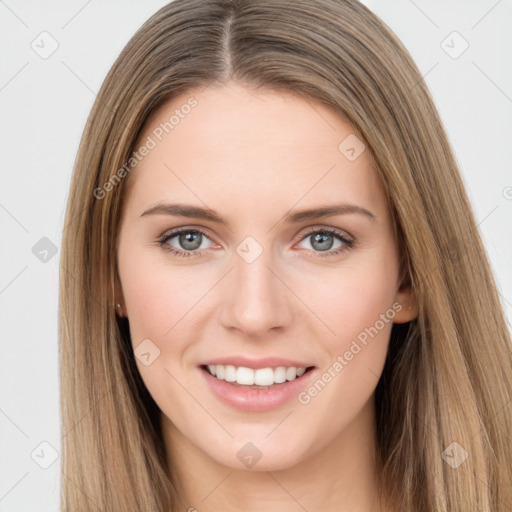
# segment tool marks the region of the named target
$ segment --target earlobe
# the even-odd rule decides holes
[[[418,311],[416,295],[411,285],[408,283],[400,286],[395,297],[395,302],[400,304],[401,308],[396,308],[396,314],[392,322],[399,324],[408,322],[418,317]]]
[[[124,308],[123,303],[124,305],[124,301],[122,292],[118,283],[116,279],[114,287],[114,307],[116,314],[120,317],[125,317]]]
[[[117,303],[116,306],[116,312],[119,317],[124,317],[122,305],[119,303]]]

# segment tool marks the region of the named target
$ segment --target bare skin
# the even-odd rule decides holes
[[[376,485],[374,392],[385,361],[392,324],[406,322],[415,317],[415,299],[409,288],[400,286],[397,248],[387,196],[367,150],[351,161],[337,146],[354,131],[341,117],[327,107],[294,94],[250,90],[232,82],[226,86],[192,90],[170,100],[153,113],[139,139],[140,144],[192,96],[198,103],[144,158],[132,172],[121,221],[118,255],[120,282],[116,293],[130,324],[133,348],[148,338],[156,358],[147,366],[136,359],[142,379],[161,410],[165,445],[171,465],[170,474],[180,495],[180,510],[215,511],[321,511],[368,512],[393,510],[380,504]],[[262,412],[244,412],[221,402],[206,385],[199,365],[207,359],[236,355],[252,358],[271,356],[298,359],[315,367],[319,380],[330,369],[331,378],[318,393],[305,392],[277,408]],[[182,203],[216,210],[227,225],[203,219],[142,213],[161,202]],[[354,211],[290,224],[282,220],[289,212],[342,203],[367,209],[374,217]],[[180,227],[205,231],[193,249],[178,234],[159,245],[158,238]],[[249,442],[255,444],[262,456],[253,467],[246,467],[236,454]],[[250,235],[263,252],[249,264],[236,249]],[[324,241],[315,232],[330,228],[353,242],[352,246],[328,232]],[[164,250],[165,246],[193,255],[181,257]],[[374,328],[363,345],[363,331]],[[339,355],[344,363],[333,369]]]

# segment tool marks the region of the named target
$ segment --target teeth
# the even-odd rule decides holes
[[[268,367],[254,370],[246,367],[236,367],[232,365],[208,365],[208,369],[211,374],[221,380],[249,386],[255,385],[260,386],[268,386],[294,380],[304,374],[306,369],[302,367],[282,367],[272,368]]]
[[[255,371],[249,368],[242,367],[238,367],[236,371],[236,381],[238,384],[249,385],[255,385]],[[222,365],[216,365],[216,374],[217,378],[222,379],[222,371],[220,374],[219,371],[222,367]]]
[[[226,366],[225,367],[225,372],[224,379],[228,382],[235,382],[236,380],[236,367],[232,365],[228,365]]]

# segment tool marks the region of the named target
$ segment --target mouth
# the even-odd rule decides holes
[[[278,388],[290,382],[303,379],[306,374],[313,370],[316,366],[302,367],[286,367],[282,366],[253,369],[248,367],[229,365],[200,365],[201,370],[202,370],[218,380],[224,381],[236,387],[247,389],[269,389]]]

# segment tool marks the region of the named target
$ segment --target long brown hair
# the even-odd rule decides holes
[[[376,391],[378,454],[382,482],[401,511],[512,511],[512,449],[509,434],[512,430],[512,344],[482,241],[445,131],[421,74],[404,46],[379,18],[355,0],[176,0],[156,12],[129,41],[104,80],[84,130],[73,173],[62,243],[59,316],[62,435],[62,508],[63,512],[96,510],[132,512],[173,510],[177,499],[168,475],[157,407],[140,378],[131,348],[128,322],[114,315],[118,223],[131,171],[127,167],[146,119],[163,101],[189,89],[232,80],[250,87],[296,92],[331,107],[355,129],[370,150],[388,194],[397,233],[403,274],[416,293],[419,315],[414,321],[393,327],[386,364]]]

